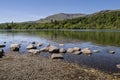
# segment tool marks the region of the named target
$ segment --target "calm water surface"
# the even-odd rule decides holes
[[[85,55],[83,54],[79,55],[67,54],[64,55],[65,60],[70,62],[74,62],[80,64],[85,65],[89,67],[98,69],[109,72],[120,72],[120,68],[119,70],[116,66],[118,64],[120,64],[120,31],[118,30],[23,30],[5,31],[1,30],[0,33],[0,43],[8,42],[5,44],[8,45],[4,48],[3,48],[6,52],[9,51],[9,47],[11,43],[20,43],[21,45],[20,52],[24,54],[25,52],[26,54],[26,49],[27,45],[34,41],[37,42],[42,42],[44,45],[42,47],[38,47],[38,49],[39,49],[46,46],[50,43],[51,44],[59,47],[60,48],[59,44],[61,43],[66,44],[62,47],[66,49],[74,47],[86,48],[86,47],[91,49],[92,50],[100,50],[100,52],[98,53],[94,53],[90,56]],[[110,54],[109,51],[112,50],[116,52],[115,54]],[[47,57],[50,56],[46,53],[47,54],[40,54]]]

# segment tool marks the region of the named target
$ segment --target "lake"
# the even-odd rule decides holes
[[[28,44],[32,43],[33,41],[38,42],[42,42],[44,46],[36,48],[39,49],[46,46],[50,43],[52,45],[54,45],[60,48],[62,47],[58,44],[66,44],[63,46],[61,46],[66,49],[74,47],[80,47],[81,49],[85,48],[89,48],[92,50],[97,50],[101,51],[98,53],[94,53],[90,56],[85,55],[83,54],[79,55],[69,54],[71,53],[66,53],[64,56],[64,60],[70,62],[72,62],[87,66],[91,68],[94,68],[102,70],[108,72],[120,72],[120,69],[115,66],[118,64],[120,64],[120,39],[119,41],[120,35],[120,31],[118,30],[11,30],[0,30],[0,43],[2,43],[7,42],[4,44],[8,45],[4,48],[5,52],[9,51],[9,48],[10,44],[15,43],[19,43],[21,44],[20,53],[22,54],[26,54],[27,52],[26,48]],[[49,54],[47,53],[43,54],[40,54],[40,56],[50,57],[49,56]],[[110,54],[109,51],[115,51],[115,54]]]

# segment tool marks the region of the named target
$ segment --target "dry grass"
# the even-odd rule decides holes
[[[21,55],[18,53],[13,52],[9,52],[9,54],[5,54],[7,55],[1,59],[0,60],[0,80],[120,80],[120,78],[118,78],[114,76],[108,74],[97,70],[91,69],[84,67],[82,67],[76,64],[70,63],[68,63],[62,60],[54,60],[42,57],[35,56],[31,56],[27,54],[25,55]]]

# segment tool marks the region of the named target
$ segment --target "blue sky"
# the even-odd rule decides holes
[[[53,14],[60,13],[82,13],[89,14],[102,10],[108,10],[108,9],[112,10],[116,9],[120,9],[120,0],[0,0],[0,23],[10,22],[14,21],[15,22],[20,22],[27,21],[38,20],[38,19],[46,17]]]

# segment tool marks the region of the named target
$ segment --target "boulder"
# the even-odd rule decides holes
[[[27,49],[36,49],[38,47],[34,46],[34,44],[31,44],[27,46]]]
[[[37,44],[39,47],[43,45],[44,44],[40,42]]]
[[[32,49],[28,50],[29,53],[35,54],[39,54],[40,52],[40,50]]]
[[[41,52],[47,52],[49,50],[48,47],[43,47],[45,48],[41,48],[40,51]]]
[[[82,50],[78,47],[75,47],[74,46],[73,51],[79,51]]]
[[[81,50],[82,52],[83,53],[87,55],[88,55],[92,54],[91,50],[89,48],[85,48]]]
[[[11,44],[10,46],[10,50],[13,51],[19,51],[20,47],[20,44],[14,43],[16,44]]]
[[[63,55],[61,54],[57,54],[53,53],[51,56],[52,59],[64,59]]]
[[[73,52],[73,54],[79,55],[82,54],[82,51],[77,51]]]
[[[64,44],[59,44],[59,46],[64,46]]]
[[[7,46],[4,44],[0,44],[0,48],[3,47]]]
[[[69,53],[73,53],[74,52],[73,48],[68,48],[67,52]]]
[[[52,53],[58,53],[59,52],[59,48],[58,48],[55,46],[49,46],[48,49],[49,47],[49,52]]]
[[[62,47],[59,51],[59,53],[66,53],[66,50],[63,48]]]
[[[1,59],[4,55],[4,50],[2,49],[0,49],[0,57]]]

